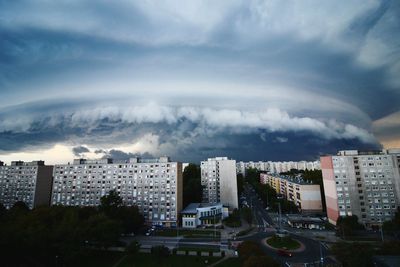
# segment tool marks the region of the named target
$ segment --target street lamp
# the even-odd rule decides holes
[[[214,212],[214,238],[216,238],[216,215]]]
[[[178,217],[177,223],[176,227],[177,225],[177,232],[176,230],[177,234],[177,247],[179,250],[179,219]]]
[[[322,250],[322,242],[320,242],[320,258],[321,266],[323,267],[324,261],[323,263],[324,260]]]
[[[281,204],[282,203],[278,202],[278,207],[279,217],[278,221],[279,227],[279,231],[281,228]]]

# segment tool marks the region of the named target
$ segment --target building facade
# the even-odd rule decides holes
[[[158,159],[150,159],[144,160],[137,158],[132,158],[126,161],[113,161],[112,159],[92,160],[79,159],[68,165],[56,165],[54,168],[54,176],[52,200],[52,205],[93,206],[100,205],[100,198],[105,195],[111,190],[116,190],[122,199],[125,205],[136,205],[144,216],[147,223],[155,225],[162,225],[168,227],[177,225],[178,215],[182,208],[182,164],[179,162],[171,162],[168,157],[162,157]]]
[[[236,171],[236,164],[235,160],[230,160],[226,157],[218,157],[214,158],[210,158],[206,161],[201,161],[201,182],[203,186],[203,203],[222,203],[222,205],[227,206],[231,210],[238,208],[237,182]]]
[[[286,176],[280,176],[261,173],[260,176],[260,184],[267,184],[273,188],[277,193],[282,195],[286,199],[294,203],[303,213],[307,213],[320,212],[323,210],[321,198],[321,193],[319,184],[312,184],[305,181],[300,177],[296,177],[294,178]]]
[[[191,203],[181,212],[182,216],[182,227],[187,228],[195,228],[201,226],[208,226],[220,223],[224,218],[228,217],[228,213],[226,207],[225,209],[221,203],[212,204],[204,203]]]
[[[52,184],[52,176],[53,166],[45,166],[44,161],[22,162],[24,161],[13,161],[9,167],[3,163],[0,164],[0,201],[5,207],[9,209],[18,201],[22,201],[31,209],[40,206],[47,206],[50,204],[50,200]]]
[[[252,161],[246,162],[241,161],[236,163],[237,174],[241,174],[246,175],[246,169],[252,168],[261,171],[270,172],[268,173],[278,174],[282,172],[287,172],[292,169],[303,170],[320,170],[320,161],[290,161],[278,162],[268,161],[264,162],[262,161],[254,162]]]
[[[385,221],[392,219],[399,205],[400,179],[399,167],[400,165],[400,149],[393,149],[370,152],[360,152],[356,150],[351,150],[339,151],[336,156],[325,156],[321,157],[321,162],[327,209],[329,222],[335,225],[339,216],[346,216],[355,215],[359,218],[359,222],[362,223],[368,227],[381,224]]]

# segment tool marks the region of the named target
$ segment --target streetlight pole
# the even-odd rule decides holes
[[[179,218],[178,216],[177,227],[177,247],[179,250]]]
[[[382,244],[384,241],[383,228],[383,224],[380,225],[380,229]]]
[[[281,207],[280,202],[278,202],[278,206],[279,216],[279,223],[278,221],[279,225],[279,231],[281,228]]]
[[[322,261],[324,261],[323,257],[322,246],[322,242],[320,242],[320,258],[321,266],[323,267],[324,262]]]
[[[216,215],[214,212],[214,238],[216,238]]]

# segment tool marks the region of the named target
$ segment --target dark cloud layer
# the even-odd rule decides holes
[[[69,146],[75,156],[94,155],[121,158],[137,155],[156,156],[166,154],[181,160],[199,160],[209,156],[226,155],[242,160],[271,159],[312,159],[321,154],[348,148],[360,149],[377,148],[387,139],[398,140],[394,133],[400,126],[397,120],[400,108],[400,1],[353,0],[345,3],[310,1],[305,3],[274,1],[194,1],[142,2],[75,1],[39,2],[22,0],[0,2],[0,157],[15,152],[43,150],[58,144]]]

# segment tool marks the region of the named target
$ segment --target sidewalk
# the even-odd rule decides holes
[[[229,227],[225,225],[224,224],[224,229],[221,230],[221,240],[234,239],[235,235],[241,231],[246,230],[250,227],[251,227],[245,220],[241,219],[241,221],[242,225],[239,227]]]

